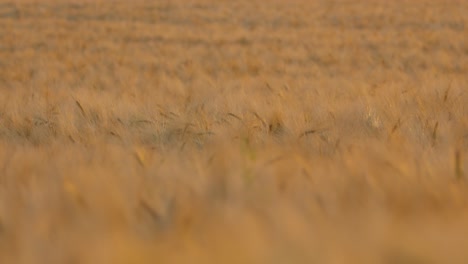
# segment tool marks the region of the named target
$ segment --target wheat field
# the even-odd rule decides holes
[[[468,1],[392,1],[325,1],[317,0],[217,1],[213,0],[61,1],[0,0],[0,264],[100,263],[107,264],[184,263],[242,263],[397,264],[468,263]]]

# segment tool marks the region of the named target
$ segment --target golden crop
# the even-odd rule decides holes
[[[395,1],[298,1],[217,1],[213,0],[169,1],[58,1],[0,1],[0,263],[112,263],[326,263],[335,264],[468,263],[468,1]]]

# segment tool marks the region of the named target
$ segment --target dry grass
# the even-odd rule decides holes
[[[7,1],[0,2],[0,263],[9,263],[365,263],[405,264],[420,263],[468,263],[468,246],[468,5],[466,1],[276,1],[96,1]]]

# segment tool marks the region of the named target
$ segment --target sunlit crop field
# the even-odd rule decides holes
[[[468,262],[468,1],[376,1],[262,0],[120,1],[10,1],[0,0],[0,264],[43,264],[258,263],[380,264],[460,264]]]

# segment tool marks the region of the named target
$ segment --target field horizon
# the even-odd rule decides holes
[[[464,1],[282,1],[276,0],[260,1],[10,1],[0,0],[0,263],[115,263],[310,263],[339,264],[466,263],[468,242],[468,3]]]

